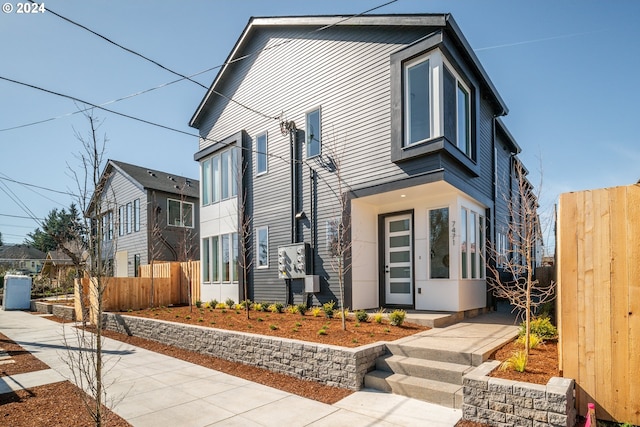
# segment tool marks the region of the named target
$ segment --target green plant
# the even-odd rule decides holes
[[[538,317],[531,320],[530,325],[530,334],[534,334],[544,340],[556,339],[558,335],[557,328],[553,325],[548,317]],[[520,326],[519,336],[524,336],[526,332],[525,321]]]
[[[359,310],[355,312],[355,316],[358,321],[361,322],[367,322],[369,319],[369,315],[366,311],[362,310]]]
[[[397,309],[395,310],[389,314],[389,320],[391,325],[394,326],[401,326],[405,320],[406,316],[406,311]]]
[[[224,309],[228,308],[228,305],[226,303],[222,302],[218,303],[215,306],[216,309]]]
[[[527,362],[527,352],[522,350],[514,352],[511,356],[500,365],[500,370],[509,370],[511,369],[521,373],[525,370]]]
[[[129,308],[128,311],[129,312],[133,312],[133,309]]]
[[[185,319],[190,320],[191,318],[191,316],[190,315],[186,315],[185,318]]]
[[[284,307],[282,303],[277,302],[277,303],[270,304],[268,307],[268,310],[272,313],[280,313],[282,312]]]
[[[320,313],[324,310],[320,307],[313,307],[311,310],[313,317],[319,317]]]
[[[375,322],[379,324],[381,324],[384,318],[385,314],[385,310],[384,308],[380,308],[373,316]]]
[[[228,298],[225,302],[228,307],[233,307],[235,303],[235,302],[232,298]]]
[[[389,328],[385,328],[384,331],[384,332],[389,333],[390,333],[390,329]]]
[[[544,343],[543,339],[537,335],[533,333],[531,333],[529,339],[529,348],[532,349],[536,348],[539,345]],[[525,337],[526,336],[522,335],[517,340],[518,343],[524,346],[525,344]]]
[[[325,303],[321,306],[327,318],[333,318],[334,313],[335,301],[330,301]]]
[[[240,302],[240,304],[242,309],[246,309],[248,305],[250,308],[251,306],[251,301],[248,299],[246,299]]]
[[[270,324],[269,327],[272,330],[276,330],[280,328],[276,325],[272,324]]]
[[[209,307],[212,308],[216,308],[217,304],[218,306],[218,301],[216,299],[212,299],[209,303]]]
[[[295,328],[292,328],[293,333],[294,332],[298,332],[298,328],[297,327],[293,327]]]
[[[198,309],[202,307],[202,302],[200,300],[196,300],[195,303],[195,304]]]
[[[177,315],[176,313],[175,318],[180,318],[181,317],[178,313]]]
[[[327,335],[327,330],[323,328],[322,328],[316,333],[319,335]]]
[[[296,314],[298,311],[297,306],[293,305],[290,305],[286,307],[286,312],[292,314]]]
[[[297,327],[299,327],[303,325],[299,322],[296,322],[295,325]]]
[[[301,304],[296,305],[297,311],[300,315],[304,316],[308,310],[308,308],[306,304],[305,303],[301,303]]]
[[[347,319],[349,315],[349,309],[347,308],[343,310],[336,310],[337,316],[342,319],[344,315],[344,319]]]
[[[235,312],[238,312],[246,307],[241,303],[238,303],[233,305],[233,309],[237,311]]]
[[[199,319],[198,317],[198,322],[204,322],[204,320],[201,316]]]
[[[358,340],[354,338],[353,340],[352,338],[352,343],[357,344],[358,342]]]
[[[256,320],[259,322],[263,322],[264,320],[264,319],[260,317]]]

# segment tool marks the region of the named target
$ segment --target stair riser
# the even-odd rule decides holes
[[[472,365],[472,354],[455,352],[443,350],[407,346],[405,345],[400,346],[388,343],[387,347],[391,354],[421,359],[432,360],[443,362],[454,363],[470,366]]]
[[[461,385],[463,384],[463,376],[464,372],[460,371],[454,371],[427,367],[420,365],[416,365],[399,362],[395,362],[382,359],[378,359],[376,362],[376,369],[421,378],[435,380],[452,384]]]
[[[425,401],[447,407],[454,408],[456,407],[456,395],[451,393],[441,391],[407,384],[401,384],[388,380],[392,391],[392,393],[401,395]]]
[[[391,387],[387,381],[383,378],[372,375],[366,374],[364,380],[364,387],[386,392],[391,393],[392,391]]]

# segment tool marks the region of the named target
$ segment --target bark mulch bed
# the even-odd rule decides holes
[[[514,370],[501,370],[497,369],[492,372],[490,376],[509,380],[520,381],[543,385],[546,385],[550,378],[555,376],[560,377],[557,345],[557,341],[549,341],[531,350],[529,355],[529,359],[525,371],[521,373]],[[502,362],[506,360],[516,351],[520,350],[524,347],[515,341],[512,341],[495,352],[491,358]]]
[[[337,315],[331,319],[326,318],[324,312],[315,317],[310,310],[304,315],[285,312],[278,313],[250,311],[248,320],[246,311],[230,309],[192,308],[179,306],[155,308],[125,312],[121,314],[222,329],[328,344],[352,348],[381,341],[392,341],[430,329],[425,326],[407,322],[399,326],[391,326],[386,318],[380,323],[375,322],[372,317],[368,322],[358,322],[352,314],[346,318],[346,330],[342,331],[341,320]],[[326,334],[317,333],[324,328]]]
[[[81,395],[85,393],[68,381],[64,381],[12,392],[0,394],[0,425],[16,427],[34,427],[49,426],[72,427],[83,427],[95,424],[86,410]],[[0,346],[16,363],[0,365],[0,376],[9,376],[42,370],[50,368],[45,363],[41,361],[4,335],[0,333]],[[104,413],[109,426],[120,427],[131,426],[125,420],[103,407]]]

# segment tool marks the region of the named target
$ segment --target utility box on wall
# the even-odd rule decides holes
[[[316,293],[320,292],[320,276],[318,275],[308,275],[306,276],[305,277],[305,293]]]
[[[304,279],[309,272],[310,268],[311,249],[309,243],[298,243],[279,247],[278,248],[278,277],[281,279]]]

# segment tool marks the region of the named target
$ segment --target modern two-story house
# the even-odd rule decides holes
[[[250,20],[189,123],[200,131],[199,150],[194,154],[201,171],[201,299],[226,299],[318,303],[340,297],[340,282],[344,283],[345,306],[354,309],[397,307],[425,310],[464,311],[487,306],[486,247],[505,239],[509,215],[505,197],[511,197],[514,167],[520,148],[499,117],[507,114],[507,107],[451,15],[447,14],[410,15],[269,17]],[[340,280],[335,256],[343,254],[344,281]],[[343,236],[342,251],[335,252],[337,236]]]
[[[117,277],[135,277],[139,272],[139,266],[153,261],[182,261],[199,259],[199,184],[197,180],[109,159],[102,173],[97,192],[92,196],[87,215],[99,222],[99,226],[94,226],[92,231],[101,233],[101,255],[112,274]]]

